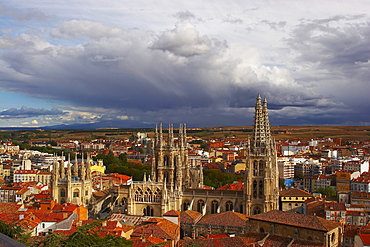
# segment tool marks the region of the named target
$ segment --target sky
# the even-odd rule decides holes
[[[285,1],[262,0],[257,1],[221,0],[208,1],[196,0],[179,1],[175,0],[144,1],[140,0],[52,0],[14,0],[10,1],[0,0],[0,127],[35,127],[84,124],[97,127],[154,127],[156,123],[185,123],[190,127],[248,126],[253,124],[254,108],[258,94],[267,99],[271,125],[370,125],[370,13],[370,4],[368,0]]]

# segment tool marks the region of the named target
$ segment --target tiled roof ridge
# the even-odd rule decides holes
[[[249,216],[250,219],[254,219],[259,220],[270,222],[275,222],[281,224],[289,225],[293,226],[313,229],[323,231],[327,231],[335,228],[340,225],[340,223],[329,221],[325,219],[321,218],[317,216],[292,213],[277,210],[273,210],[268,212],[252,216]]]
[[[301,189],[295,188],[290,188],[292,189],[284,190],[280,191],[280,196],[309,196],[313,197],[311,196],[313,195],[308,192]]]

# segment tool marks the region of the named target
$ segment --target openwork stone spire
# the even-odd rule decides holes
[[[271,139],[269,119],[268,116],[267,102],[266,97],[264,100],[262,105],[261,100],[261,96],[258,94],[256,101],[255,110],[254,125],[253,130],[253,134],[250,145],[251,145],[251,151],[255,153],[263,153],[267,150],[265,148],[271,144],[272,139]]]

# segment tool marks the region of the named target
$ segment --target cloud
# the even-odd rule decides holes
[[[162,33],[158,38],[151,46],[152,49],[156,49],[170,52],[176,55],[188,57],[196,55],[207,54],[211,49],[211,43],[210,39],[206,36],[200,37],[198,32],[194,26],[190,23],[177,23],[175,29]]]
[[[0,118],[10,118],[8,119],[15,118],[21,118],[36,117],[40,116],[59,115],[57,116],[66,114],[65,113],[56,108],[54,108],[50,110],[40,108],[36,109],[37,108],[31,108],[24,106],[23,105],[20,109],[12,108],[5,110],[1,111],[0,114]]]
[[[316,11],[308,7],[308,3],[259,4],[247,5],[232,2],[216,3],[206,9],[197,2],[184,2],[180,4],[169,4],[165,10],[158,9],[158,3],[141,6],[131,3],[126,6],[112,1],[109,8],[102,8],[101,3],[95,2],[88,6],[74,0],[70,5],[53,7],[47,3],[39,6],[34,10],[44,13],[45,17],[56,16],[48,25],[29,25],[30,18],[22,18],[13,13],[15,19],[21,22],[15,29],[8,25],[3,28],[9,31],[0,36],[0,88],[8,92],[16,92],[48,101],[63,101],[64,105],[54,106],[63,110],[63,114],[39,115],[38,123],[97,123],[101,121],[111,121],[155,123],[159,121],[184,122],[195,125],[229,125],[251,123],[256,94],[260,93],[267,97],[272,116],[276,121],[292,123],[324,121],[331,118],[339,123],[346,123],[348,119],[360,119],[361,123],[370,122],[370,118],[360,112],[366,112],[369,71],[369,22],[367,14],[357,15],[355,10],[349,9],[352,14],[343,14],[344,10],[337,8],[327,8],[334,3],[326,3]],[[9,114],[2,113],[2,118],[22,116],[21,109],[9,109]],[[26,13],[31,5],[25,1],[14,5]],[[101,9],[93,17],[89,14],[97,9]],[[23,117],[35,117],[31,114],[23,113]],[[357,97],[348,97],[349,93]],[[339,107],[343,112],[335,111]]]

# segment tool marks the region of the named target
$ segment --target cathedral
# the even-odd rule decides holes
[[[77,154],[75,161],[73,165],[71,163],[70,158],[68,158],[67,167],[66,169],[63,161],[60,163],[55,159],[53,163],[53,167],[52,174],[50,190],[52,199],[61,204],[66,203],[71,203],[80,205],[83,204],[87,204],[91,201],[92,195],[92,186],[91,173],[90,169],[92,161],[88,155],[86,163],[85,165],[83,154],[82,155],[82,160],[80,164],[77,161]]]
[[[188,210],[198,211],[204,215],[232,211],[253,215],[278,209],[278,199],[279,191],[277,159],[275,141],[271,136],[266,98],[262,102],[259,94],[255,106],[255,111],[253,133],[246,147],[247,157],[244,185],[244,191],[236,191],[203,189],[203,167],[192,166],[188,158],[186,125],[181,123],[176,133],[171,123],[165,132],[161,124],[155,128],[155,136],[152,146],[152,167],[151,174],[145,175],[143,181],[134,181],[130,184],[119,186],[114,195],[110,195],[106,200],[113,200],[114,210],[130,215],[160,216],[171,210],[183,211]],[[92,195],[91,168],[89,156],[85,166],[83,159],[80,165],[75,161],[73,168],[68,158],[67,168],[55,161],[52,174],[51,191],[52,198],[60,203],[70,202],[80,204],[88,204],[91,200]],[[106,210],[101,206],[98,211]],[[108,203],[100,202],[104,205]]]
[[[262,102],[259,94],[255,106],[255,110],[253,134],[247,146],[247,162],[244,183],[244,191],[236,191],[203,189],[203,172],[202,167],[192,167],[188,161],[186,135],[186,126],[180,123],[177,136],[175,138],[173,125],[169,126],[167,135],[164,136],[162,125],[156,127],[153,148],[152,171],[150,176],[142,181],[136,181],[127,186],[121,186],[119,193],[125,213],[132,215],[159,216],[170,210],[175,210],[179,211],[192,210],[206,214],[210,214],[231,211],[252,215],[278,209],[278,199],[279,191],[277,159],[275,143],[271,136],[266,98]]]

